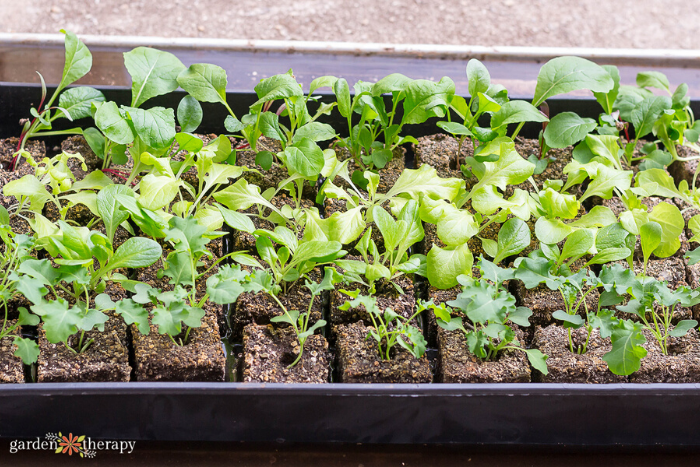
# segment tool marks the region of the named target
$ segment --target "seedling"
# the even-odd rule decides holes
[[[352,298],[339,307],[342,311],[363,306],[368,313],[373,324],[373,328],[370,328],[367,339],[371,337],[377,341],[378,352],[382,360],[391,360],[393,347],[397,344],[411,353],[415,358],[419,359],[424,355],[427,344],[420,330],[411,324],[420,313],[420,309],[410,317],[403,317],[390,308],[382,310],[377,304],[376,297],[360,295],[360,290],[350,291],[340,289],[340,292]]]

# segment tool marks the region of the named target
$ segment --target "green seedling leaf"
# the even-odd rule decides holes
[[[21,358],[25,365],[30,365],[36,362],[40,353],[38,343],[31,339],[19,337],[14,337],[13,343],[17,348],[14,353],[14,356]]]
[[[621,321],[619,325],[614,329],[611,336],[612,346],[612,350],[603,356],[603,360],[606,361],[611,372],[617,375],[629,375],[639,370],[641,363],[641,359],[645,357],[647,353],[646,349],[641,345],[646,342],[646,338],[642,334],[642,325],[639,323],[633,323],[630,321]]]
[[[564,322],[565,327],[577,329],[582,326],[585,322],[581,316],[573,314],[569,314],[562,310],[558,310],[551,314],[554,319]]]
[[[428,118],[435,117],[441,118],[445,116],[451,99],[455,92],[455,84],[449,77],[443,77],[440,81],[436,83],[432,81],[424,80],[414,80],[407,85],[404,92],[406,96],[403,106],[404,113],[402,121],[403,124],[419,124],[425,122]]]
[[[157,50],[149,47],[138,47],[124,54],[124,63],[132,79],[132,107],[138,107],[151,98],[170,93],[178,88],[177,78],[186,68],[179,59],[171,53]]]
[[[285,149],[284,153],[286,157],[287,165],[296,172],[306,177],[313,177],[319,175],[325,164],[325,160],[322,151],[315,142],[307,138],[305,138],[291,146]]]
[[[670,337],[682,337],[686,335],[690,330],[696,328],[699,322],[695,320],[682,320],[671,330],[669,332]]]
[[[105,102],[105,97],[102,92],[90,87],[76,87],[65,90],[59,97],[59,107],[66,110],[72,120],[76,120],[93,116],[91,110],[93,102]]]
[[[594,245],[595,237],[595,232],[590,229],[577,229],[568,236],[562,249],[561,256],[562,259],[568,259],[575,260],[586,254]]]
[[[501,227],[498,234],[498,252],[494,259],[493,263],[499,263],[508,257],[519,253],[530,245],[531,237],[530,230],[526,223],[517,218],[512,218],[505,222]]]
[[[127,220],[129,216],[128,212],[124,211],[119,208],[120,204],[116,195],[133,196],[133,190],[123,185],[117,184],[112,184],[102,189],[97,195],[97,209],[104,224],[107,236],[112,243],[115,233],[120,224]]]
[[[448,289],[458,284],[457,277],[463,274],[471,274],[471,269],[473,262],[473,256],[469,248],[468,244],[465,243],[459,246],[443,248],[433,245],[427,256],[427,277],[432,285],[439,289]]]
[[[78,307],[71,307],[67,301],[60,298],[54,301],[43,301],[31,307],[32,312],[42,317],[43,324],[43,328],[46,333],[46,337],[48,341],[55,344],[68,341],[66,340],[78,331],[78,326],[81,322],[83,317],[81,311]]]
[[[513,123],[528,122],[546,122],[550,120],[531,104],[525,101],[510,101],[501,106],[500,110],[493,114],[491,121],[491,128],[495,130],[501,126]]]
[[[534,107],[538,107],[547,99],[556,95],[583,89],[588,89],[594,92],[609,92],[614,86],[614,81],[605,69],[590,61],[579,57],[567,56],[555,58],[547,62],[539,71],[533,102]]]
[[[203,111],[199,101],[192,96],[188,95],[183,98],[178,105],[177,112],[177,120],[181,127],[181,132],[190,133],[196,131],[202,121],[203,115]],[[228,115],[225,123],[228,122],[228,118],[234,118]],[[231,131],[227,125],[226,126],[227,131]],[[232,131],[233,132],[239,131],[241,128]]]
[[[612,114],[613,110],[613,106],[619,93],[620,85],[620,77],[619,70],[616,66],[610,65],[602,65],[602,68],[606,70],[613,80],[614,84],[613,88],[608,92],[601,92],[603,93],[595,92],[593,93],[596,99],[603,108],[605,113]]]
[[[659,72],[651,71],[637,73],[636,82],[638,86],[644,88],[651,87],[667,91],[670,95],[670,84],[667,77],[663,73]]]
[[[175,137],[175,118],[173,110],[160,107],[154,107],[147,110],[130,107],[126,109],[132,121],[135,131],[144,143],[150,147],[157,149],[163,149],[169,147]]]
[[[548,356],[543,354],[540,350],[536,349],[523,349],[526,353],[528,360],[532,366],[534,368],[546,376],[548,373],[548,369],[546,363]]]
[[[478,95],[478,93],[486,93],[491,85],[490,75],[486,67],[477,59],[470,59],[467,65],[466,70],[468,81],[468,91],[470,96],[474,97]]]
[[[116,250],[107,267],[110,270],[121,268],[141,268],[149,266],[162,257],[162,250],[159,244],[153,240],[147,238],[137,237],[132,237],[127,240]]]
[[[564,148],[575,144],[583,140],[587,134],[594,130],[597,125],[595,120],[588,118],[582,118],[572,112],[563,112],[553,117],[547,126],[544,132],[544,138],[548,146],[552,148]]]
[[[62,89],[86,75],[90,71],[92,64],[92,56],[90,52],[83,42],[78,39],[76,35],[71,32],[62,29],[61,32],[65,34],[65,63],[61,81],[57,89]]]
[[[263,79],[256,85],[254,89],[259,99],[250,107],[255,108],[266,102],[293,97],[302,97],[303,93],[301,87],[292,74],[290,69],[289,73],[279,74]]]
[[[630,121],[633,125],[635,129],[635,136],[637,139],[642,138],[650,133],[661,114],[672,106],[671,101],[668,97],[662,96],[653,96],[644,99],[635,106],[630,115]]]
[[[655,206],[649,216],[649,220],[658,223],[662,228],[661,242],[653,252],[658,257],[663,258],[671,256],[680,248],[680,242],[679,238],[685,227],[685,221],[680,211],[676,206],[666,202],[662,202]]]
[[[226,94],[227,78],[225,70],[218,66],[211,64],[194,64],[180,73],[177,78],[178,84],[193,97],[201,102],[221,103],[228,107],[226,100]]]
[[[101,105],[95,114],[95,124],[103,133],[108,138],[112,141],[118,144],[128,144],[133,142],[135,136],[128,121],[123,117],[116,104],[110,101]]]

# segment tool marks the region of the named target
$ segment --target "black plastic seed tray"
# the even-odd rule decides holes
[[[84,434],[97,439],[275,442],[410,443],[453,443],[478,445],[567,446],[700,446],[700,384],[612,384],[608,385],[558,384],[430,384],[412,385],[328,384],[324,385],[217,383],[65,383],[0,385],[0,438],[39,438],[58,431]],[[41,89],[36,86],[0,83],[0,137],[18,136],[21,128],[19,120],[28,116],[29,106],[38,104]],[[562,108],[594,119],[601,110],[593,99],[552,99],[549,103],[553,115]],[[223,132],[224,107],[204,104],[205,119],[198,132]],[[252,93],[228,94],[229,103],[238,116],[243,115],[256,98]],[[128,105],[131,90],[123,88],[104,88],[107,97]],[[432,122],[405,130],[418,137],[439,131]],[[181,96],[154,98],[151,105],[176,106]],[[535,138],[542,126],[526,125],[521,135]],[[326,120],[342,132],[343,124],[336,116]],[[46,141],[49,151],[60,139]],[[700,102],[693,102],[693,110],[699,114]]]

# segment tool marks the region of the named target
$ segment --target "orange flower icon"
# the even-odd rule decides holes
[[[67,453],[72,456],[73,452],[77,454],[82,451],[82,442],[86,436],[74,436],[70,432],[68,436],[62,436],[61,441],[58,443],[59,447],[56,451],[56,453]]]

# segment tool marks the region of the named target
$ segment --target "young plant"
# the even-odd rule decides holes
[[[348,296],[353,300],[346,300],[344,304],[340,306],[340,310],[347,310],[363,306],[367,311],[373,324],[366,338],[376,339],[379,355],[382,360],[391,360],[393,347],[398,344],[418,359],[424,355],[427,344],[420,330],[410,324],[420,313],[420,309],[410,317],[403,317],[389,308],[382,310],[377,304],[376,297],[360,295],[360,290],[350,291],[340,289],[342,293]]]
[[[526,327],[530,325],[529,321],[532,311],[525,307],[516,307],[516,300],[503,283],[514,278],[514,270],[502,268],[482,258],[477,265],[481,271],[482,278],[477,280],[465,275],[460,275],[458,279],[462,289],[456,300],[436,305],[432,302],[419,302],[419,312],[426,309],[432,309],[436,316],[440,327],[449,331],[461,330],[465,335],[470,352],[479,358],[486,361],[495,360],[503,350],[513,350],[525,352],[531,365],[542,373],[547,375],[546,356],[536,349],[527,349],[518,340],[509,322]]]
[[[76,204],[84,204],[97,216],[101,215],[96,207],[97,195],[93,190],[99,190],[111,184],[111,180],[100,171],[94,171],[82,180],[76,182],[75,177],[68,166],[68,161],[75,158],[82,163],[83,169],[87,170],[82,155],[63,152],[49,159],[45,157],[41,162],[37,163],[30,157],[27,162],[35,168],[34,175],[29,174],[8,183],[3,187],[3,195],[8,196],[15,196],[18,200],[18,204],[12,210],[12,214],[24,219],[31,225],[35,232],[41,233],[51,229],[50,223],[42,214],[44,207],[47,203],[52,203],[58,212],[61,220],[66,221],[66,216],[69,209]],[[92,226],[99,218],[95,217],[88,223],[88,227]],[[25,215],[30,212],[34,215],[31,218]]]
[[[32,119],[25,122],[12,163],[13,171],[20,161],[20,156],[25,156],[29,161],[31,157],[25,149],[27,142],[32,138],[44,136],[83,134],[81,128],[75,128],[64,130],[53,130],[53,122],[58,119],[65,118],[71,121],[89,117],[92,104],[102,102],[106,99],[101,92],[89,87],[76,87],[63,91],[69,85],[83,77],[90,71],[92,64],[92,56],[87,47],[72,33],[65,30],[60,31],[65,34],[65,62],[61,81],[47,102],[47,90],[45,82],[41,74],[37,72],[41,80],[42,90],[42,96],[38,107],[29,109]],[[58,106],[54,106],[55,98],[59,98]]]
[[[24,261],[32,259],[31,252],[34,247],[34,239],[26,235],[13,233],[9,224],[9,215],[5,209],[0,206],[0,239],[2,243],[0,250],[0,301],[4,314],[3,323],[0,329],[0,340],[16,334],[22,325],[34,326],[39,323],[39,318],[31,314],[24,308],[19,308],[19,317],[13,324],[9,324],[9,313],[8,304],[12,299],[25,290],[24,284],[19,284],[17,272]],[[39,354],[38,345],[33,340],[19,336],[14,337],[13,343],[17,348],[13,355],[21,358],[25,364],[30,364],[36,361]]]
[[[371,238],[372,228],[368,228],[356,246],[364,261],[341,260],[336,263],[348,271],[346,278],[352,282],[359,282],[369,286],[370,293],[375,293],[377,282],[387,282],[393,285],[399,294],[405,293],[395,281],[401,275],[421,272],[425,273],[425,256],[420,254],[408,255],[409,248],[425,236],[419,215],[417,201],[410,200],[403,206],[396,220],[381,207],[375,206],[373,212],[373,219],[382,235],[384,242],[384,253],[380,254],[375,241]],[[367,279],[367,284],[361,279]]]

